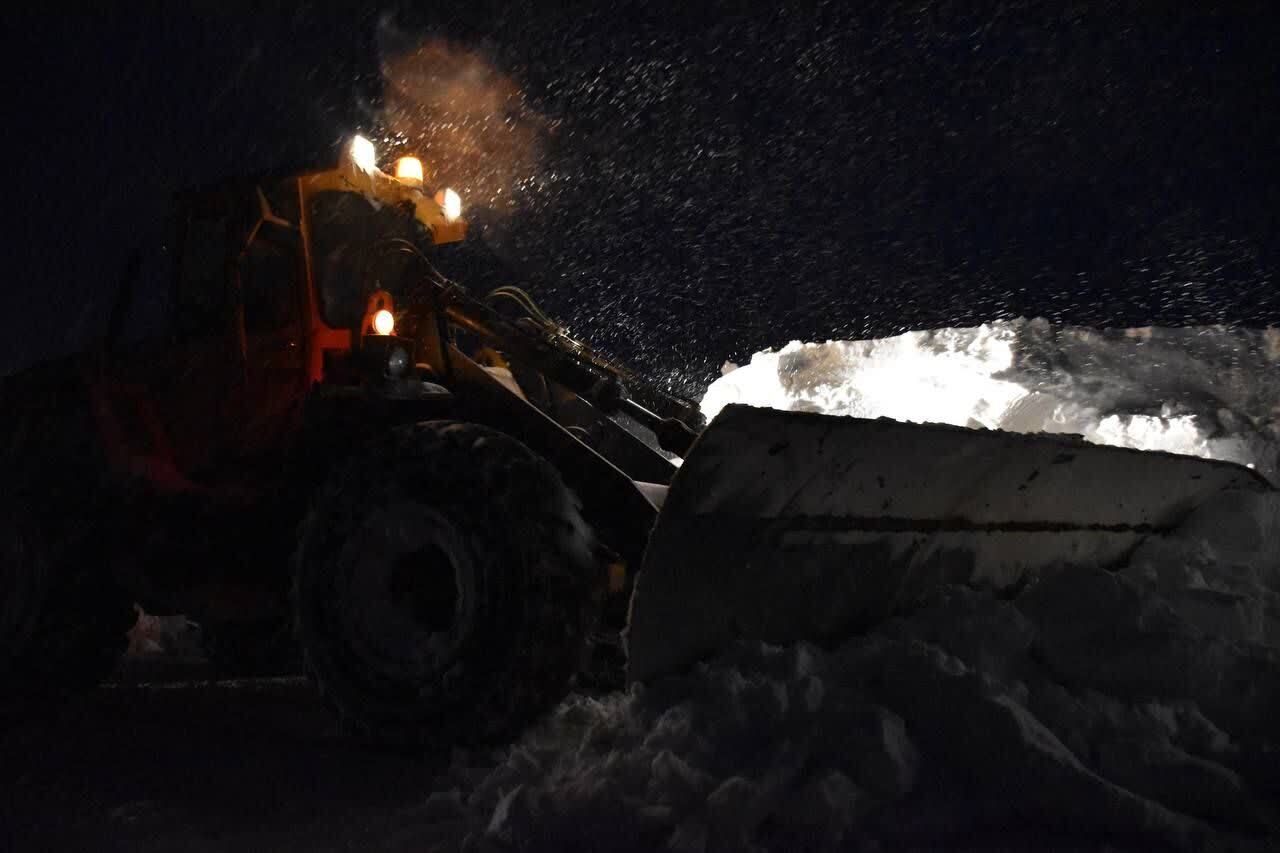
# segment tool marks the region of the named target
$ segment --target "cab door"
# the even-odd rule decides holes
[[[298,427],[306,388],[306,368],[302,290],[303,272],[299,232],[296,224],[273,214],[261,192],[262,212],[237,257],[233,287],[240,343],[241,368],[237,387],[231,397],[233,420],[230,426],[239,455],[245,459],[268,459],[287,448]]]
[[[169,333],[163,347],[142,354],[147,362],[136,364],[135,383],[147,386],[165,426],[177,469],[200,481],[217,468],[227,451],[227,394],[239,369],[228,278],[233,257],[232,222],[224,204],[187,202],[177,219],[177,258]]]

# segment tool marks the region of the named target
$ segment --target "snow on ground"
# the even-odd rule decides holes
[[[1096,443],[1181,453],[1251,464],[1274,482],[1280,480],[1280,331],[1218,327],[1103,330],[1055,326],[1042,319],[1018,319],[969,328],[911,332],[892,338],[856,342],[792,343],[776,351],[758,353],[742,368],[726,363],[724,375],[710,386],[701,405],[709,419],[728,403],[918,422],[935,422],[1027,432],[1077,433]]]
[[[971,848],[1261,850],[1280,840],[1280,648],[1231,638],[1248,631],[1249,613],[1217,604],[1221,629],[1206,631],[1169,599],[1210,593],[1198,572],[1156,578],[1149,573],[1177,557],[1194,564],[1194,554],[1144,555],[1142,567],[1116,574],[1094,569],[1066,571],[1007,601],[962,587],[945,587],[917,610],[831,649],[743,645],[684,675],[602,698],[575,694],[517,744],[495,755],[456,751],[452,767],[422,810],[424,848],[450,849],[466,836],[475,850],[750,850]],[[1273,599],[1280,586],[1274,568],[1264,580]]]
[[[412,830],[424,849],[677,851],[948,849],[1265,850],[1280,840],[1280,494],[1229,494],[1196,511],[1177,535],[1141,546],[1121,572],[1076,567],[1042,579],[1010,597],[948,585],[893,620],[833,647],[740,645],[686,673],[606,696],[575,694],[513,746],[494,752],[457,750]],[[789,346],[726,375],[706,396],[709,412],[730,401],[996,427],[1083,432],[1096,440],[1239,459],[1276,474],[1277,340],[1274,334],[1218,330],[1152,330],[1104,334],[1020,321],[967,330],[915,333],[886,341]]]

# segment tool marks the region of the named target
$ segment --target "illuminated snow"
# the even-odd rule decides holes
[[[1200,456],[1251,465],[1274,479],[1278,469],[1280,390],[1276,378],[1275,330],[1188,329],[1092,330],[1051,326],[1043,320],[1014,320],[970,328],[911,332],[891,338],[866,341],[792,342],[778,350],[758,353],[742,368],[728,363],[702,399],[702,412],[710,419],[729,403],[869,418],[885,417],[908,422],[932,422],[1024,432],[1076,433],[1095,443]]]
[[[868,418],[886,416],[897,420],[997,427],[1012,406],[1027,395],[1026,388],[994,377],[997,372],[1009,369],[1013,365],[1012,336],[1007,329],[982,326],[973,342],[962,340],[954,329],[931,333],[911,333],[883,340],[810,344],[792,342],[777,352],[757,353],[745,368],[732,369],[710,387],[702,402],[703,413],[710,419],[730,402]]]

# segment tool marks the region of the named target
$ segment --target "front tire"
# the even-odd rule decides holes
[[[579,503],[552,466],[511,437],[475,424],[441,421],[399,428],[340,468],[321,493],[304,523],[295,563],[295,625],[306,668],[349,730],[375,742],[399,745],[436,745],[488,741],[511,735],[562,698],[583,659],[585,644],[601,600],[605,574],[593,533],[581,516]]]

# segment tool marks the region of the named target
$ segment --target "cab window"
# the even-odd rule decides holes
[[[240,284],[246,333],[251,335],[275,332],[294,324],[297,318],[297,292],[298,272],[296,255],[291,247],[282,242],[271,239],[260,234],[246,249],[240,260]]]
[[[185,336],[198,338],[213,337],[224,326],[226,315],[225,291],[226,287],[228,222],[226,216],[193,216],[187,221],[182,250],[178,300],[178,322],[180,330]]]

